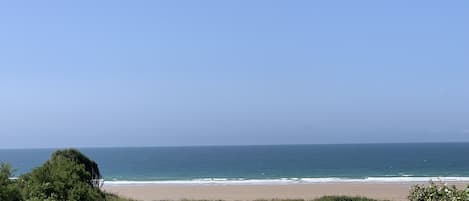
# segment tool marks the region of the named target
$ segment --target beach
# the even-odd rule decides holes
[[[466,156],[469,155],[469,143],[447,143],[403,144],[356,144],[334,145],[282,145],[260,146],[217,146],[195,147],[145,147],[113,148],[82,148],[82,152],[97,162],[104,181],[103,189],[121,196],[143,201],[158,200],[202,199],[213,200],[222,199],[228,201],[266,199],[303,199],[308,200],[328,195],[364,196],[377,199],[396,200],[406,200],[411,186],[417,184],[427,184],[430,180],[457,183],[462,187],[469,184],[469,161]],[[11,162],[16,171],[14,176],[19,176],[47,161],[55,149],[22,149],[20,150],[0,150],[0,159]]]
[[[269,199],[279,198],[280,199],[312,199],[327,195],[365,196],[370,198],[399,201],[407,200],[408,193],[411,186],[417,184],[412,182],[404,183],[360,183],[328,183],[306,184],[267,185],[193,185],[173,184],[123,185],[106,185],[103,187],[106,191],[114,193],[124,197],[145,201],[163,200],[199,199],[216,200],[220,199],[229,201],[242,200]],[[465,186],[469,183],[450,183],[459,186]]]

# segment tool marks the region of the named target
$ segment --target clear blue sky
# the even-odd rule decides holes
[[[129,146],[330,143],[392,142],[469,141],[469,1],[263,1],[147,1],[84,0],[80,1],[1,1],[0,6],[0,147]]]

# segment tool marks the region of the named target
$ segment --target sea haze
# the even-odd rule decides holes
[[[88,156],[97,161],[107,183],[112,184],[165,183],[230,183],[237,184],[260,183],[291,183],[364,181],[365,182],[375,182],[425,181],[431,179],[437,179],[457,181],[464,181],[469,180],[469,143],[430,143],[410,144],[354,144],[322,145],[283,145],[261,146],[214,146],[192,147],[153,147],[131,148],[84,148],[80,149]],[[0,153],[0,161],[11,163],[17,175],[27,172],[46,161],[54,149],[2,149]]]

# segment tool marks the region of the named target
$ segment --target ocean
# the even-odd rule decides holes
[[[394,182],[440,180],[447,181],[469,181],[469,143],[407,143],[403,144],[357,144],[301,145],[238,146],[205,146],[183,147],[85,148],[79,149],[97,162],[107,184],[183,183],[214,184],[301,183],[330,182]],[[10,163],[16,171],[16,176],[28,171],[46,161],[55,149],[0,149],[0,161]]]

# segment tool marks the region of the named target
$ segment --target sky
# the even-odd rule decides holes
[[[222,145],[348,143],[429,142],[469,142],[469,11],[469,1],[396,0],[392,1],[188,1],[120,1],[116,0],[48,1],[0,1],[0,148],[64,147]]]

